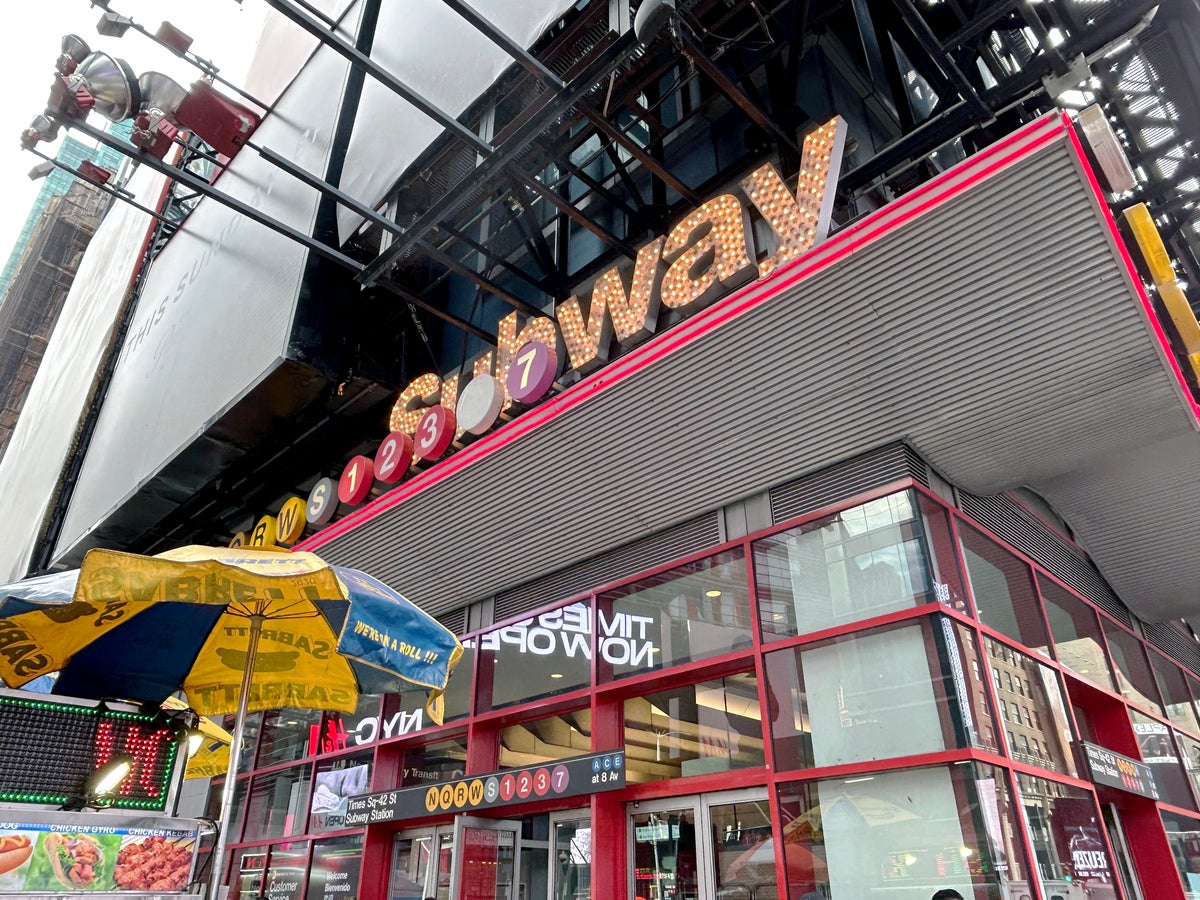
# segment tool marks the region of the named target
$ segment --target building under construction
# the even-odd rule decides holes
[[[51,173],[34,203],[0,279],[0,443],[0,454],[6,447],[77,269],[81,258],[111,199],[93,186],[61,170]],[[115,153],[106,149],[97,150],[71,138],[65,138],[57,158],[65,165],[73,166],[86,159],[115,168]]]

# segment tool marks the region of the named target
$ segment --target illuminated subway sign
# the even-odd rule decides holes
[[[738,182],[745,199],[729,192],[704,202],[669,231],[639,248],[628,285],[619,265],[606,270],[591,283],[586,315],[578,293],[557,305],[554,317],[528,317],[521,325],[516,311],[499,320],[497,346],[470,361],[471,378],[460,391],[460,375],[421,374],[402,390],[389,417],[390,430],[373,457],[357,455],[348,462],[337,484],[325,477],[314,486],[306,501],[293,497],[278,517],[264,516],[250,533],[238,533],[230,544],[268,547],[298,541],[305,522],[323,525],[331,519],[338,503],[353,505],[365,502],[375,481],[393,485],[407,475],[415,462],[432,463],[445,454],[457,437],[486,434],[513,403],[535,404],[551,389],[559,368],[559,350],[565,349],[569,369],[582,375],[606,363],[614,344],[629,347],[654,334],[662,308],[688,314],[726,290],[748,280],[764,278],[808,252],[827,233],[846,132],[844,121],[837,116],[805,136],[794,194],[771,164],[765,164]],[[754,209],[774,238],[761,259],[754,245],[750,209]]]
[[[483,433],[494,423],[500,411],[494,398],[503,391],[503,407],[512,403],[515,386],[539,380],[538,344],[556,358],[561,337],[572,370],[583,373],[606,361],[613,342],[627,346],[653,333],[661,307],[684,311],[717,294],[727,284],[755,274],[761,279],[810,250],[828,228],[846,128],[836,117],[805,137],[795,195],[772,166],[767,163],[739,182],[743,192],[776,237],[774,251],[755,263],[746,204],[733,194],[723,194],[704,203],[675,226],[665,237],[659,237],[639,249],[628,288],[618,267],[607,269],[592,284],[586,319],[577,294],[557,305],[555,317],[532,317],[520,328],[515,310],[499,322],[496,350],[483,353],[472,362],[473,375],[462,396],[473,390],[469,405],[459,403],[459,375],[421,374],[401,392],[390,417],[391,432],[412,436],[419,459],[424,445],[437,447],[448,427],[458,435]],[[450,426],[431,420],[431,410],[439,407],[452,413]]]

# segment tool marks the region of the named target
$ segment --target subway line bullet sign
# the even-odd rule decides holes
[[[612,751],[546,762],[543,764],[466,777],[439,784],[353,796],[348,799],[345,825],[349,827],[450,813],[469,812],[527,802],[567,798],[623,788],[626,784],[624,751]]]

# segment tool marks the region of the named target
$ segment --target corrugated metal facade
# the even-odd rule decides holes
[[[1173,615],[1185,578],[1197,584],[1200,564],[1144,540],[1144,534],[1188,533],[1200,504],[1187,502],[1200,478],[1181,484],[1166,503],[1122,496],[1119,511],[1105,491],[1139,475],[1138,453],[1165,442],[1200,471],[1200,444],[1163,356],[1061,121],[1052,118],[827,241],[804,261],[726,299],[479,442],[306,543],[333,561],[367,568],[436,613],[495,596],[879,446],[904,440],[955,484],[980,496],[1027,484],[1046,496],[1072,525],[1120,596],[1148,620]]]

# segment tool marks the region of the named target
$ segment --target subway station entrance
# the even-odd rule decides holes
[[[591,830],[588,808],[514,819],[488,819],[460,814],[452,823],[398,832],[394,838],[389,893],[390,900],[590,900]]]
[[[752,790],[687,796],[629,804],[630,897],[640,900],[776,900],[778,892],[769,806],[766,790]]]

